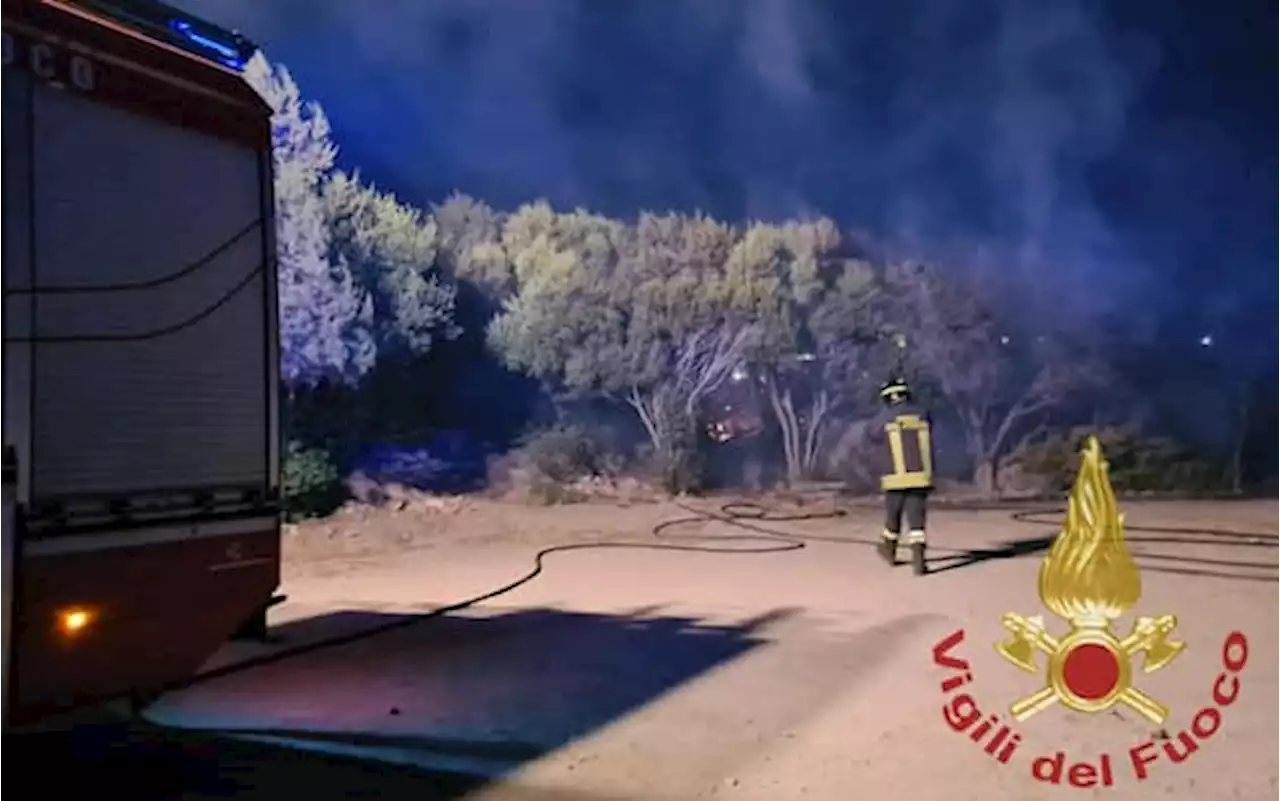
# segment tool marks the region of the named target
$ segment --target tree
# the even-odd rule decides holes
[[[440,232],[439,257],[442,266],[458,278],[473,282],[478,287],[494,297],[501,297],[511,291],[513,282],[512,267],[502,241],[503,217],[486,204],[469,196],[455,192],[444,203],[433,207],[432,211]]]
[[[855,408],[869,393],[870,374],[880,347],[877,318],[878,284],[874,269],[866,262],[842,257],[840,232],[829,219],[779,225],[751,224],[726,259],[725,276],[730,306],[756,320],[762,334],[749,356],[753,374],[762,382],[768,403],[779,427],[788,479],[793,482],[814,476],[830,428],[841,411]]]
[[[336,152],[325,113],[316,103],[304,103],[297,85],[283,65],[271,65],[260,52],[246,66],[245,77],[272,109],[281,354],[283,380],[291,387],[312,385],[326,379],[350,384],[374,365],[377,347],[370,333],[371,311],[344,260],[330,262],[331,240],[321,196],[321,185],[333,167]]]
[[[700,401],[719,386],[743,357],[756,332],[745,315],[732,313],[725,304],[727,296],[718,263],[733,239],[729,229],[705,217],[643,215],[635,228],[585,212],[558,214],[540,202],[522,207],[506,221],[502,239],[512,261],[515,289],[490,327],[490,343],[510,367],[529,374],[568,395],[604,397],[627,405],[637,414],[655,452],[674,476],[694,446]]]
[[[612,306],[611,283],[617,279],[609,264],[589,264],[585,256],[562,243],[561,222],[545,203],[522,206],[504,224],[503,243],[512,257],[514,289],[489,327],[489,343],[507,365],[568,393],[589,393],[608,383],[607,373],[621,337],[622,312]],[[591,224],[609,254],[616,254],[614,239],[621,237],[621,227],[609,220],[580,215],[579,224]],[[571,222],[566,214],[562,225],[566,230]]]
[[[1088,354],[1069,352],[1064,340],[1048,332],[1016,331],[999,319],[978,293],[974,278],[942,273],[935,267],[901,262],[886,269],[886,284],[892,299],[893,324],[908,337],[907,361],[921,375],[923,385],[935,387],[957,414],[973,464],[975,483],[985,491],[996,491],[999,462],[1020,430],[1025,434],[1027,425],[1061,407],[1075,393],[1098,381],[1101,372]]]
[[[326,219],[332,233],[331,260],[349,265],[372,314],[372,333],[382,354],[425,355],[436,341],[454,338],[459,332],[454,324],[455,288],[436,271],[437,228],[433,219],[398,201],[395,196],[362,183],[358,175],[336,172],[324,182],[323,193]]]

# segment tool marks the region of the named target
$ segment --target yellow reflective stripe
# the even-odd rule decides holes
[[[921,456],[922,472],[928,476],[932,476],[931,443],[931,434],[930,429],[926,424],[918,429],[918,440]]]
[[[931,477],[922,472],[911,472],[894,475],[882,476],[881,481],[881,490],[887,490],[923,489],[932,487]]]
[[[888,441],[890,449],[894,474],[904,474],[906,470],[903,450],[902,435],[901,429],[896,424],[890,424],[885,427],[888,437]]]

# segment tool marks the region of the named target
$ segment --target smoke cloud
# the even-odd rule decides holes
[[[1275,6],[1255,2],[1227,15],[1214,5],[1156,4],[1147,11],[1099,0],[928,0],[890,4],[822,0],[184,0],[189,10],[243,31],[293,70],[304,91],[328,109],[347,163],[420,205],[459,189],[506,209],[536,197],[626,217],[643,208],[701,209],[730,220],[826,213],[844,226],[871,230],[923,255],[941,255],[957,263],[980,262],[1044,286],[1048,309],[1068,323],[1141,311],[1194,326],[1254,320],[1274,324],[1276,185],[1275,119],[1270,77],[1275,69]],[[1274,364],[1274,333],[1264,336]]]

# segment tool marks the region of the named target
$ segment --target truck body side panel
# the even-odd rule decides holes
[[[124,692],[154,690],[194,674],[235,629],[269,599],[279,582],[279,527],[271,516],[217,522],[130,529],[84,535],[51,537],[30,542],[22,559],[21,616],[13,630],[15,659],[11,681],[10,723],[25,724],[49,714]],[[92,625],[70,637],[58,627],[61,610],[85,608],[95,616]]]

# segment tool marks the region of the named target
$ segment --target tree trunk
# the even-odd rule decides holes
[[[981,420],[976,420],[971,413],[961,411],[960,415],[966,447],[967,454],[972,460],[971,470],[972,468],[971,480],[975,487],[981,489],[984,480],[988,480],[989,473],[985,476],[983,468],[984,456],[987,452],[983,428]]]
[[[986,454],[975,459],[973,481],[977,489],[984,495],[993,495],[999,492],[998,477],[999,460],[994,454]]]
[[[674,403],[660,392],[645,394],[634,388],[626,397],[626,401],[638,415],[648,435],[656,465],[666,489],[673,494],[699,490],[702,485],[702,467],[698,451],[698,434],[696,428],[696,420],[683,413],[683,407]]]
[[[787,479],[788,483],[795,484],[800,474],[800,436],[794,415],[787,412],[790,402],[789,392],[781,388],[775,379],[770,378],[767,383],[770,405],[778,422],[782,440]]]
[[[807,430],[805,432],[802,465],[804,475],[808,478],[813,478],[817,472],[818,463],[822,442],[822,434],[832,407],[829,395],[824,390],[818,392],[814,397],[809,409]]]
[[[822,446],[822,434],[834,405],[826,391],[819,391],[809,403],[806,416],[798,415],[791,388],[782,386],[776,379],[770,378],[767,383],[770,404],[782,435],[784,456],[788,483],[794,485],[815,475]]]
[[[666,439],[661,411],[651,399],[646,399],[637,389],[633,389],[627,396],[626,401],[638,415],[645,430],[655,454],[660,455],[666,447]]]

